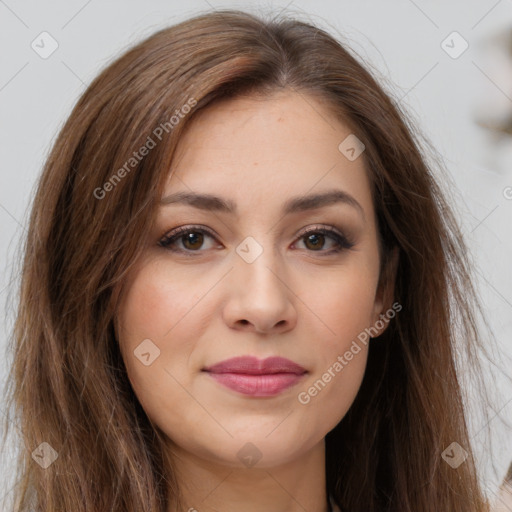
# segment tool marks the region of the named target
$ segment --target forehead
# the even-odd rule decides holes
[[[291,196],[303,195],[334,189],[342,189],[357,199],[371,217],[372,209],[370,187],[363,156],[351,161],[339,149],[339,144],[353,133],[348,125],[339,121],[325,103],[311,96],[291,91],[277,93],[269,97],[257,96],[245,96],[219,101],[198,112],[185,131],[178,145],[164,195],[178,191],[208,193],[228,197],[238,204],[254,207],[265,203],[268,208],[279,207]]]

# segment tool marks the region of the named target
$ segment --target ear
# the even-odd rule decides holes
[[[381,272],[377,289],[374,308],[374,312],[372,320],[372,325],[379,333],[371,338],[379,337],[386,329],[390,321],[380,320],[392,306],[394,298],[394,291],[399,260],[399,249],[396,245],[388,255]]]

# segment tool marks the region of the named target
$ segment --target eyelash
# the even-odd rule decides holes
[[[171,248],[171,245],[184,234],[192,232],[206,234],[216,240],[214,233],[210,230],[201,226],[188,225],[177,228],[164,236],[157,244],[169,251],[182,253],[188,256],[192,256],[205,251],[199,250],[194,251],[192,250]],[[350,249],[356,244],[344,235],[331,228],[321,227],[314,227],[308,229],[301,234],[298,239],[301,240],[312,234],[321,234],[329,237],[336,242],[337,246],[336,248],[326,251],[321,250],[317,251],[312,250],[308,251],[313,253],[318,252],[326,256],[339,253]]]

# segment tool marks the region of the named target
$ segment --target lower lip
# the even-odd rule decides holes
[[[217,382],[233,390],[246,395],[258,397],[273,396],[298,383],[304,375],[288,373],[255,375],[232,373],[212,373],[208,372]]]

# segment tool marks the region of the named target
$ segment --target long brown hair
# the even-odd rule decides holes
[[[478,373],[478,301],[471,281],[470,264],[458,224],[422,151],[423,146],[403,112],[352,54],[326,32],[310,24],[290,18],[268,20],[245,12],[227,10],[202,14],[152,35],[113,62],[96,78],[81,97],[58,136],[38,184],[25,243],[20,294],[11,348],[14,359],[10,377],[9,398],[24,445],[17,465],[16,511],[143,511],[165,512],[180,496],[172,460],[166,459],[163,433],[147,418],[130,385],[115,337],[113,321],[123,280],[141,254],[179,137],[196,112],[219,99],[249,93],[269,94],[283,88],[327,102],[338,118],[349,125],[365,146],[363,156],[371,184],[382,246],[382,279],[388,279],[388,255],[395,246],[400,251],[394,296],[403,309],[370,348],[367,369],[360,391],[345,418],[326,436],[326,467],[327,491],[344,511],[421,511],[480,512],[489,510],[478,477],[467,430],[464,396],[457,371],[456,352],[461,347]],[[441,455],[454,441],[466,451],[469,457],[455,469]],[[45,468],[35,462],[38,455],[53,462]]]

